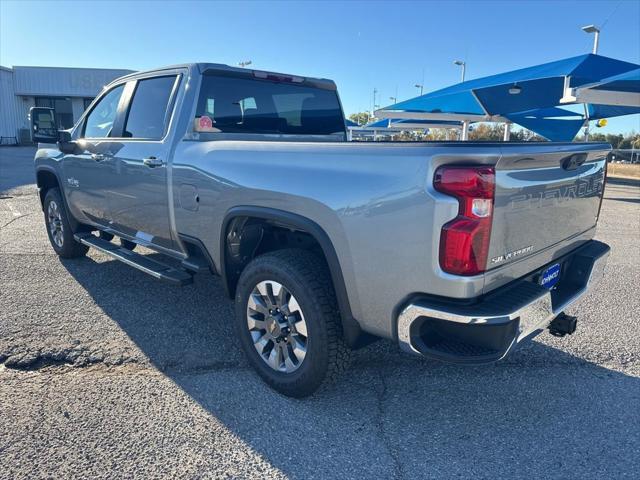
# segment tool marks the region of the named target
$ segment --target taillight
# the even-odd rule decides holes
[[[458,275],[474,275],[484,272],[486,269],[490,238],[495,188],[495,171],[493,167],[466,167],[444,166],[437,169],[434,178],[434,186],[437,191],[457,198],[459,205],[458,216],[443,226],[440,239],[440,267],[446,272]]]

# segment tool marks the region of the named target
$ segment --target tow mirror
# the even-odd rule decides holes
[[[31,140],[35,143],[58,143],[58,131],[56,125],[54,111],[52,108],[34,107],[29,110],[31,130]]]

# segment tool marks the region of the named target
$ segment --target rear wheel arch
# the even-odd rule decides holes
[[[234,298],[237,282],[246,264],[258,254],[285,248],[292,248],[290,244],[264,246],[264,233],[266,228],[292,232],[293,238],[302,237],[303,248],[319,250],[318,254],[322,256],[327,265],[335,292],[341,316],[345,339],[352,348],[369,343],[374,338],[363,332],[357,320],[353,317],[341,268],[334,246],[324,229],[312,220],[306,217],[289,212],[265,207],[243,206],[233,208],[228,211],[222,224],[220,243],[220,271],[225,289],[230,298]],[[240,257],[239,261],[234,261],[234,256]],[[308,239],[303,238],[308,235]]]

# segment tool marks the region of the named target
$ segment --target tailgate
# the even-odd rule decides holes
[[[611,146],[607,144],[507,144],[502,147],[502,155],[495,168],[495,202],[487,268],[496,268],[553,247],[594,227],[597,221],[603,192],[607,156]]]

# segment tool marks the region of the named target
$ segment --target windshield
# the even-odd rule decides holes
[[[336,90],[329,90],[286,82],[225,76],[204,75],[196,114],[195,129],[201,132],[254,133],[313,135],[343,134],[345,130],[344,119],[337,95]]]

